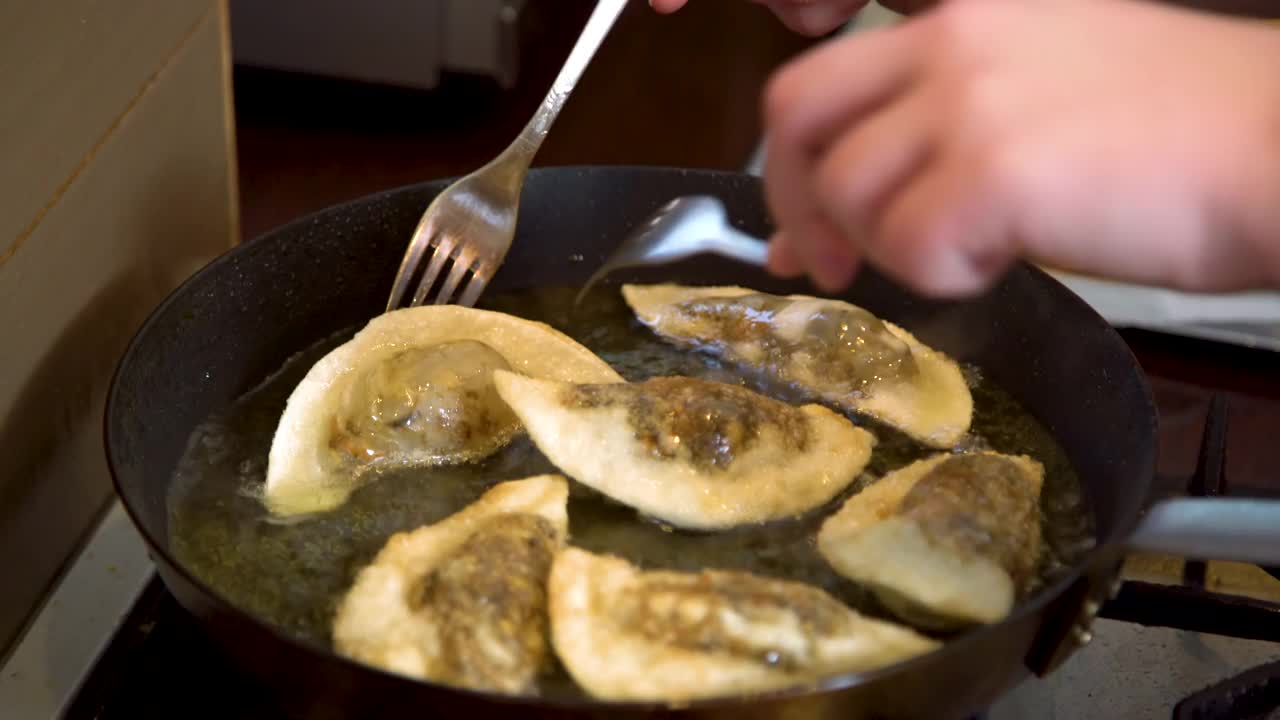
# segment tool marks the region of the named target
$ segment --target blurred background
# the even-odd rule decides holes
[[[373,0],[354,13],[352,3],[335,0],[234,0],[231,4],[235,122],[243,236],[251,237],[298,214],[386,187],[470,171],[504,148],[522,127],[546,91],[595,3],[590,0]],[[695,0],[679,13],[661,17],[639,1],[628,8],[587,70],[535,161],[539,165],[591,163],[654,164],[740,169],[746,166],[760,137],[759,93],[771,69],[815,42],[789,32],[762,6],[740,0]]]

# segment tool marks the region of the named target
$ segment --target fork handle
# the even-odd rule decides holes
[[[510,154],[523,161],[524,168],[529,166],[554,122],[595,53],[628,3],[628,0],[600,0],[596,5],[549,91],[531,118],[504,155]]]

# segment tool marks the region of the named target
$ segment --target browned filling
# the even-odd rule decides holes
[[[581,385],[570,387],[564,401],[569,407],[586,408],[621,406],[626,407],[628,420],[638,439],[653,456],[665,459],[681,458],[703,468],[727,469],[741,455],[751,449],[766,428],[775,428],[785,449],[805,451],[811,438],[808,417],[797,408],[740,386],[687,377],[672,376],[652,378],[643,382]]]
[[[463,456],[481,455],[501,445],[519,428],[519,420],[501,399],[491,381],[494,369],[511,369],[502,354],[479,341],[465,340],[399,352],[363,372],[346,388],[338,414],[331,419],[330,446],[348,461],[363,464],[386,459],[458,455]]]
[[[628,631],[638,633],[653,642],[694,651],[725,654],[792,671],[804,670],[817,662],[817,642],[824,636],[840,633],[848,624],[848,611],[842,603],[815,587],[733,571],[705,571],[695,574],[653,572],[642,578],[633,592],[622,593],[613,612],[615,621]]]
[[[537,675],[546,667],[548,659],[546,582],[558,543],[556,528],[545,518],[531,513],[498,515],[479,526],[466,542],[428,574],[410,593],[409,604],[416,609],[429,606],[440,619],[441,649],[446,680],[472,688],[497,688],[512,692],[533,692]]]
[[[1039,503],[1029,478],[1012,460],[994,455],[974,453],[953,456],[941,462],[917,482],[904,497],[897,511],[904,517],[913,520],[932,543],[966,556],[988,558],[1008,572],[1017,588],[1023,588],[1031,577],[1036,564],[1040,542]]]
[[[826,388],[863,396],[877,383],[908,380],[918,373],[917,363],[908,345],[889,331],[883,322],[870,313],[858,307],[829,305],[808,319],[801,340],[789,340],[779,337],[775,331],[776,314],[794,302],[788,298],[760,293],[730,298],[701,298],[684,302],[676,307],[685,317],[712,327],[711,335],[694,340],[720,352],[734,352],[730,345],[749,343],[756,355],[752,363],[786,382],[822,385]]]

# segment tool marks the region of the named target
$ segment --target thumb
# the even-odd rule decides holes
[[[761,0],[787,28],[799,34],[810,37],[824,36],[842,26],[867,5],[870,0],[827,0],[823,2],[807,2],[803,0]]]
[[[649,0],[650,6],[656,11],[663,14],[672,13],[680,9],[686,4],[688,0]]]

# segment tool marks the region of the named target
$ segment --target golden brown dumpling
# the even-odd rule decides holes
[[[327,510],[342,504],[352,491],[380,469],[393,466],[453,464],[478,460],[502,448],[522,428],[491,384],[494,370],[502,369],[551,379],[606,383],[623,380],[607,363],[567,336],[549,326],[502,313],[458,306],[435,305],[401,309],[378,316],[347,342],[328,353],[311,368],[289,397],[270,448],[264,500],[273,514],[288,515]]]
[[[715,354],[739,365],[757,369],[776,380],[794,386],[841,409],[871,417],[933,447],[946,448],[958,443],[970,427],[973,409],[972,395],[959,366],[944,354],[925,346],[903,328],[877,318],[863,308],[842,301],[798,295],[776,296],[740,287],[706,287],[661,284],[653,285],[623,285],[622,294],[640,321],[664,339],[679,345]]]
[[[815,586],[742,572],[710,569],[701,572],[643,571],[620,557],[594,554],[569,546],[555,558],[550,578],[550,611],[553,647],[573,679],[593,696],[606,700],[680,702],[723,696],[757,693],[807,684],[832,674],[874,670],[934,650],[939,643],[906,627],[863,616]]]
[[[337,610],[332,634],[336,651],[367,664],[406,676],[468,688],[512,694],[533,694],[540,676],[553,660],[548,635],[547,579],[553,559],[567,541],[567,481],[561,476],[547,475],[500,483],[459,512],[435,524],[392,536],[372,562],[361,570]]]
[[[902,618],[917,625],[943,628],[998,621],[1006,616],[1036,570],[1042,544],[1039,504],[1044,472],[1042,464],[1030,458],[990,452],[939,454],[896,470],[847,500],[839,511],[825,521],[818,535],[818,550],[838,573],[874,589],[884,602]]]
[[[499,394],[518,416],[535,444],[561,471],[588,486],[651,517],[685,528],[715,529],[794,516],[825,504],[850,484],[869,461],[875,437],[837,413],[817,405],[795,407],[739,386],[686,377],[661,377],[634,383],[582,384],[535,379],[499,370],[493,378]]]

